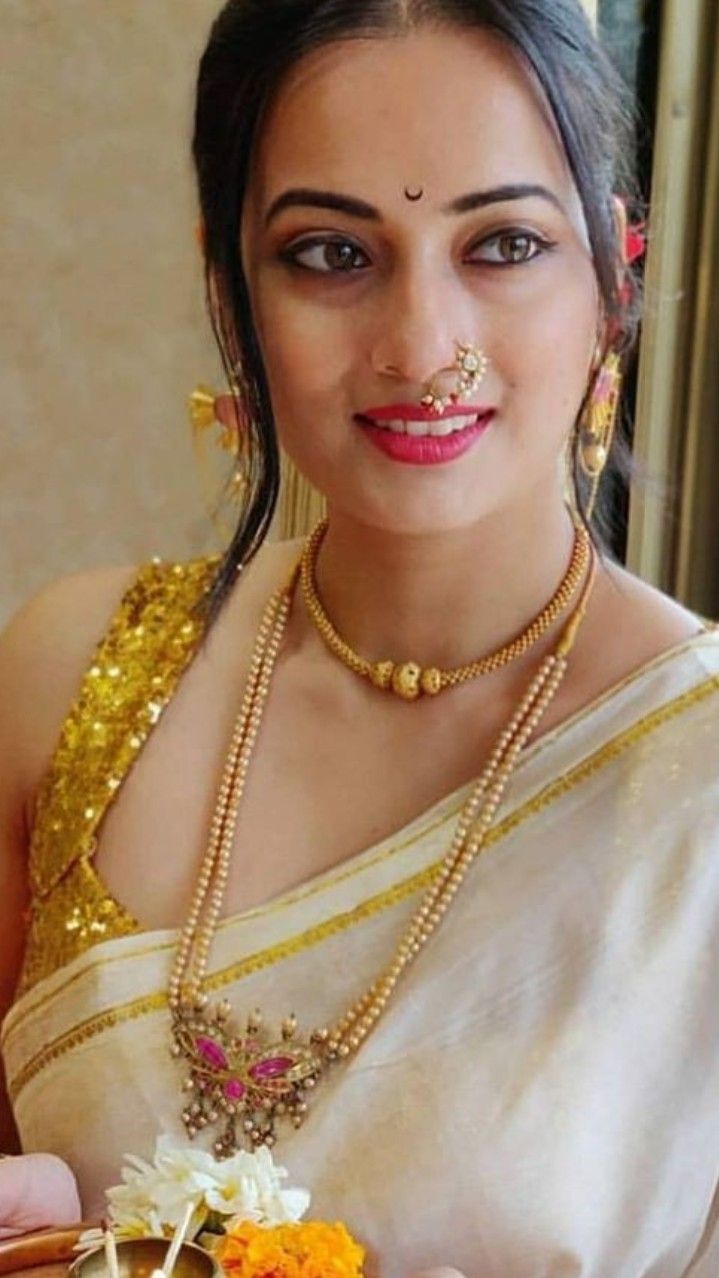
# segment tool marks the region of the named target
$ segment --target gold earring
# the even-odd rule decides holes
[[[578,459],[581,470],[591,483],[590,498],[587,511],[587,519],[592,517],[602,475],[607,463],[616,427],[622,380],[620,356],[611,351],[605,358],[597,374],[591,394],[584,421],[580,429],[578,445]]]
[[[231,497],[238,498],[243,496],[248,483],[247,466],[247,433],[241,426],[237,401],[237,387],[233,385],[232,394],[217,394],[204,384],[198,384],[189,396],[188,409],[195,447],[201,462],[201,445],[206,434],[214,427],[219,428],[216,442],[222,451],[232,454],[237,461],[227,485]]]

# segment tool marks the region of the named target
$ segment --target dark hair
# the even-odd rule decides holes
[[[634,197],[634,176],[627,162],[631,121],[624,86],[602,50],[579,0],[361,0],[229,0],[214,22],[199,68],[193,150],[205,236],[205,270],[210,318],[230,384],[239,381],[240,414],[248,424],[246,497],[239,525],[221,563],[209,599],[210,616],[217,614],[240,568],[252,558],[265,537],[277,503],[280,472],[279,454],[266,376],[252,319],[249,297],[239,251],[241,217],[253,147],[265,110],[289,69],[305,55],[330,42],[360,37],[401,35],[423,25],[488,30],[507,41],[533,69],[553,111],[584,210],[599,288],[615,347],[628,353],[635,341],[639,308],[638,288],[629,272],[627,293],[622,294],[619,248],[613,209],[614,192]],[[578,464],[575,430],[574,477],[580,511],[586,511],[586,484]],[[593,526],[598,540],[603,515],[598,510]]]

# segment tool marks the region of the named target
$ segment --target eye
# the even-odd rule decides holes
[[[298,242],[284,249],[281,254],[282,259],[302,269],[322,274],[335,274],[356,272],[368,265],[368,259],[365,253],[351,241],[338,238],[315,237]]]
[[[556,244],[533,232],[511,229],[494,234],[481,241],[470,250],[469,261],[504,267],[528,263],[550,251]],[[478,250],[489,250],[489,255],[480,254]]]

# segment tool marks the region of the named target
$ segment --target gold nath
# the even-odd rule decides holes
[[[327,528],[327,521],[323,519],[308,539],[302,557],[300,571],[302,593],[307,612],[330,651],[351,670],[372,682],[379,689],[390,691],[404,700],[413,701],[423,694],[432,696],[470,680],[500,669],[523,655],[537,643],[569,605],[585,575],[590,557],[590,541],[585,529],[576,524],[574,547],[567,572],[551,600],[523,632],[503,647],[470,664],[447,670],[431,667],[423,668],[414,661],[398,663],[388,660],[372,662],[357,654],[335,629],[324,609],[317,593],[315,569],[321,543]]]
[[[244,696],[226,759],[207,846],[186,923],[182,929],[170,979],[168,997],[172,1020],[173,1054],[184,1066],[186,1098],[182,1116],[189,1138],[208,1128],[215,1130],[214,1151],[223,1158],[243,1147],[274,1146],[278,1122],[297,1128],[305,1121],[311,1092],[335,1066],[357,1053],[389,1006],[403,978],[440,926],[481,852],[517,763],[566,675],[569,655],[586,610],[596,572],[596,559],[590,543],[588,575],[578,601],[553,651],[543,660],[509,722],[499,736],[488,761],[462,809],[452,843],[387,962],[371,984],[334,1024],[300,1034],[294,1013],[274,1033],[265,1028],[260,1012],[252,1012],[243,1025],[234,1021],[229,1001],[210,1004],[205,989],[209,952],[222,910],[240,806],[293,598],[299,564],[294,568],[289,583],[272,596],[261,619]]]

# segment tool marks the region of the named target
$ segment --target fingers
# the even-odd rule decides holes
[[[9,1233],[24,1232],[46,1227],[58,1227],[74,1223],[81,1219],[81,1211],[76,1182],[70,1169],[61,1159],[49,1154],[26,1154],[3,1160],[0,1164],[0,1226]]]
[[[431,1269],[420,1271],[408,1276],[408,1278],[466,1278],[463,1274],[454,1268],[448,1267],[437,1267]]]

